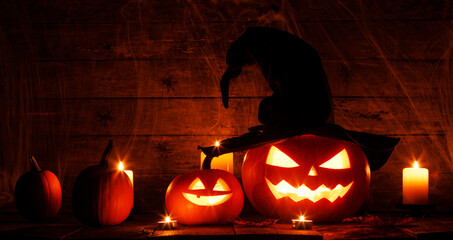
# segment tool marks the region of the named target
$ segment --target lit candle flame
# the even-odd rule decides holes
[[[305,220],[304,216],[300,216],[299,220],[302,221],[304,221]]]
[[[124,166],[121,160],[118,166],[118,168],[121,172],[122,171],[124,170]]]
[[[414,161],[414,168],[419,168],[419,165],[417,161]]]
[[[170,222],[171,220],[169,216],[166,216],[165,218],[165,222]]]
[[[219,141],[216,141],[215,144],[216,147],[219,147],[220,145]]]

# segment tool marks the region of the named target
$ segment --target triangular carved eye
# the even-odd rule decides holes
[[[221,178],[219,178],[216,183],[213,189],[215,191],[230,191],[230,189],[227,183]]]
[[[269,152],[267,159],[266,164],[279,167],[288,168],[292,168],[300,166],[293,160],[284,153],[277,148],[273,146],[272,146]]]
[[[332,158],[329,160],[323,163],[323,164],[319,166],[323,168],[334,169],[346,169],[350,168],[350,163],[348,155],[346,150],[344,149],[341,151]]]
[[[188,190],[201,190],[205,189],[205,186],[204,185],[199,178],[196,178],[190,185],[188,188]]]

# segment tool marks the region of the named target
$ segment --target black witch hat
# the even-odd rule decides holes
[[[371,170],[377,170],[385,164],[400,139],[385,136],[347,130],[333,123],[333,104],[329,85],[318,53],[312,46],[298,37],[287,32],[269,28],[253,27],[247,29],[242,36],[233,42],[227,54],[226,61],[229,66],[222,77],[220,84],[223,104],[227,109],[229,104],[229,84],[230,80],[239,76],[243,66],[258,63],[262,73],[273,92],[273,95],[265,98],[260,102],[258,119],[263,125],[256,126],[249,129],[249,132],[237,137],[226,139],[220,142],[220,146],[199,147],[207,156],[203,164],[203,168],[209,168],[212,158],[229,152],[240,151],[282,141],[290,137],[305,134],[310,134],[344,140],[356,143],[361,147],[367,157]]]

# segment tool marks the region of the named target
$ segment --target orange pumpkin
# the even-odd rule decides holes
[[[181,224],[190,225],[213,224],[225,224],[231,222],[236,219],[242,210],[244,198],[241,185],[235,177],[227,171],[214,169],[206,169],[204,170],[196,171],[177,176],[170,184],[167,189],[165,200],[167,210],[171,217],[177,219]]]
[[[262,215],[274,218],[293,219],[302,215],[317,222],[335,222],[351,216],[359,210],[366,201],[369,195],[370,171],[367,159],[359,146],[354,143],[341,140],[311,135],[303,135],[290,138],[277,144],[260,147],[247,152],[243,166],[242,174],[244,189],[251,203]]]
[[[88,225],[115,225],[123,222],[130,214],[133,204],[133,189],[131,181],[125,172],[120,170],[116,167],[109,166],[108,161],[108,157],[111,151],[113,142],[110,140],[99,165],[92,166],[87,168],[80,173],[75,182],[72,198],[72,202],[73,212],[79,221]]]
[[[16,183],[15,190],[15,200],[18,211],[24,216],[30,219],[45,219],[55,217],[59,211],[61,206],[62,196],[61,186],[59,181],[55,174],[47,170],[41,170],[35,158],[32,155],[30,158],[33,168],[30,172],[26,173],[20,177]]]

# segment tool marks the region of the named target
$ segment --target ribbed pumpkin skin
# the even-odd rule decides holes
[[[15,200],[18,211],[27,218],[32,219],[45,219],[55,217],[59,211],[61,206],[62,196],[61,186],[59,181],[55,174],[47,170],[38,171],[34,170],[24,174],[18,180],[15,187]]]
[[[126,173],[125,172],[103,166],[91,166],[81,172],[77,178],[74,187],[72,199],[72,204],[73,212],[79,221],[87,225],[114,225],[122,223],[129,215],[133,206],[133,187]]]
[[[267,161],[271,146],[265,146],[249,150],[244,161],[242,171],[242,177],[244,189],[248,198],[257,211],[266,217],[287,219],[298,218],[301,214],[316,222],[337,222],[356,213],[368,200],[370,188],[370,170],[367,159],[360,147],[355,143],[329,138],[311,135],[302,135],[293,137],[274,145],[296,163],[298,167],[287,168],[269,165]],[[296,188],[303,184],[314,190],[322,185],[332,189],[339,184],[346,186],[352,182],[350,189],[345,195],[331,202],[324,198],[316,202],[305,199],[297,202],[285,196],[279,199],[272,193],[266,179],[275,185],[284,180]],[[343,149],[347,151],[350,164],[350,168],[344,169],[324,169],[320,165],[331,158]],[[312,167],[317,171],[316,176],[309,176]]]
[[[238,217],[242,210],[244,199],[242,188],[239,182],[233,175],[226,171],[215,169],[207,169],[203,170],[191,172],[177,176],[170,184],[167,189],[165,200],[167,212],[172,218],[176,218],[179,223],[187,225],[218,224],[224,224],[229,223]],[[206,187],[206,189],[199,192],[201,196],[213,196],[220,194],[212,190],[217,180],[220,178],[224,180],[230,189],[227,194],[232,194],[230,198],[221,204],[210,206],[201,206],[193,203],[184,198],[183,193],[190,192],[188,189],[190,185],[196,178],[200,179]]]

